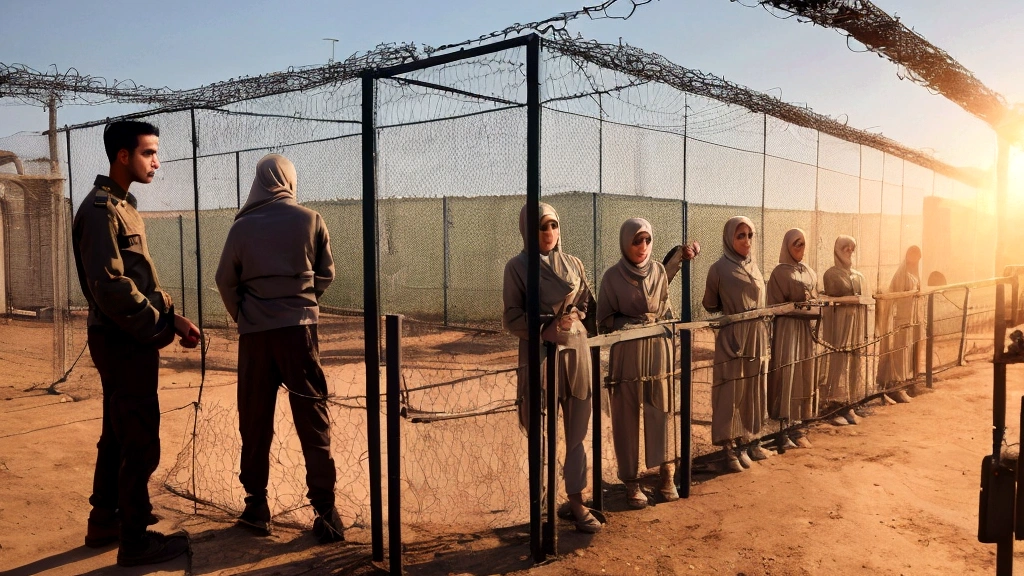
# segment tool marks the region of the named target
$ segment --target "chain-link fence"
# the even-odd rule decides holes
[[[321,299],[320,347],[332,391],[333,451],[339,469],[338,502],[346,526],[369,525],[373,475],[367,455],[387,448],[374,445],[364,363],[364,274],[374,274],[380,313],[406,315],[402,406],[402,509],[409,539],[436,537],[439,530],[465,531],[522,524],[528,520],[526,437],[515,418],[517,341],[500,331],[504,263],[524,248],[517,221],[527,190],[527,92],[524,48],[519,46],[377,79],[373,104],[375,151],[368,164],[363,151],[363,93],[359,78],[209,109],[151,113],[143,118],[159,126],[161,167],[153,184],[135,190],[161,283],[175,300],[177,310],[203,325],[206,347],[200,356],[173,356],[174,369],[233,384],[238,338],[221,304],[213,278],[227,232],[248,191],[256,161],[269,151],[286,155],[298,169],[298,201],[322,214],[329,230],[338,277]],[[600,67],[554,45],[543,52],[541,174],[544,199],[559,211],[564,250],[583,260],[592,289],[620,257],[618,227],[626,218],[643,217],[653,223],[655,254],[696,239],[705,247],[687,277],[670,285],[672,305],[684,320],[707,320],[700,303],[708,269],[721,253],[722,224],[732,215],[747,215],[758,228],[755,258],[768,279],[787,229],[803,228],[810,246],[804,263],[821,273],[833,264],[833,244],[840,233],[856,237],[855,267],[866,276],[865,295],[886,291],[909,246],[923,247],[922,279],[939,271],[949,283],[992,277],[994,240],[979,222],[992,215],[991,201],[982,190],[880,150],[676,87],[672,83]],[[59,161],[64,190],[39,201],[9,163],[0,168],[2,203],[5,320],[0,328],[5,363],[27,367],[24,384],[48,386],[66,376],[85,345],[85,306],[69,252],[70,216],[108,165],[102,146],[102,123],[64,129]],[[240,511],[243,495],[236,479],[240,444],[233,396],[206,391],[199,385],[192,419],[166,483],[172,491],[230,512]],[[936,367],[959,361],[991,323],[990,297],[953,290],[934,302]],[[272,509],[278,519],[308,522],[301,455],[286,412],[278,416],[273,454]],[[692,378],[693,454],[709,454],[714,331],[706,327],[693,331],[692,366],[678,366]],[[864,309],[865,339],[850,350],[820,348],[819,380],[827,380],[828,355],[852,355],[862,372],[852,403],[876,393],[877,341],[872,310]],[[375,172],[377,270],[364,270],[363,183],[366,169]],[[47,156],[46,136],[24,135],[0,141],[0,147],[30,160]],[[79,372],[57,389],[81,396],[99,395],[98,382]],[[608,424],[604,426],[601,459],[605,483],[616,483]],[[676,414],[671,432],[677,459],[688,441]],[[675,407],[686,403],[675,387]],[[923,338],[918,320],[913,343]],[[49,304],[54,322],[40,312]]]

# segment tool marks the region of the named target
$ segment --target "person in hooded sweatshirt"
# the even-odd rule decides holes
[[[768,408],[770,417],[779,421],[782,428],[813,417],[813,394],[815,387],[814,353],[815,348],[810,319],[806,317],[780,315],[775,317],[768,377]],[[788,230],[784,237],[778,265],[772,270],[767,289],[767,305],[772,306],[788,303],[805,302],[817,297],[815,271],[803,263],[806,247],[806,236],[803,230],[795,228]],[[783,430],[778,441],[782,446],[811,448],[809,440],[801,432]]]
[[[876,308],[876,334],[880,336],[879,359],[877,381],[880,388],[887,391],[882,398],[888,403],[905,403],[911,401],[909,396],[904,389],[895,389],[903,382],[914,379],[915,373],[915,362],[914,347],[917,339],[918,327],[917,299],[913,296],[894,300],[880,300]],[[919,247],[911,246],[907,251],[904,259],[891,280],[888,293],[920,291],[919,266],[922,254]]]
[[[723,448],[725,470],[739,472],[751,466],[751,458],[747,451],[740,449],[739,443],[753,439],[759,435],[766,417],[767,370],[769,347],[769,334],[767,322],[763,319],[731,323],[721,327],[716,334],[712,389],[712,442]],[[765,283],[759,268],[752,258],[755,229],[753,222],[746,217],[736,216],[726,222],[723,232],[723,256],[709,268],[702,304],[707,311],[731,315],[765,307]],[[760,452],[757,457],[767,456]]]
[[[671,336],[664,335],[615,343],[610,350],[609,372],[606,382],[609,389],[614,446],[618,465],[618,476],[627,486],[627,506],[636,509],[646,508],[649,503],[638,482],[639,434],[641,411],[644,421],[645,468],[660,467],[659,493],[667,501],[679,500],[674,478],[674,467],[668,447],[668,422],[671,411],[673,358]],[[653,258],[653,229],[646,219],[630,218],[620,226],[620,261],[606,271],[602,279],[598,300],[598,328],[602,333],[639,327],[674,318],[668,296],[669,279],[662,263]],[[680,259],[690,260],[695,256],[692,248],[684,247],[679,252]]]
[[[863,377],[864,350],[853,348],[865,341],[863,309],[858,305],[836,305],[822,309],[822,340],[836,349],[825,355],[820,396],[826,405],[848,405],[860,395],[857,388]],[[852,268],[854,255],[857,245],[853,236],[839,235],[834,244],[834,265],[825,272],[822,278],[823,295],[835,298],[862,295],[866,283],[863,274]],[[834,418],[833,423],[842,424],[844,419],[848,424],[859,424],[859,418],[852,408]]]
[[[247,201],[236,216],[225,243],[216,275],[217,286],[227,311],[239,328],[237,396],[242,449],[239,479],[246,491],[245,508],[238,521],[262,534],[269,534],[271,517],[267,500],[269,457],[274,429],[274,414],[279,385],[285,387],[306,465],[307,494],[315,514],[312,532],[322,544],[344,540],[341,521],[335,508],[336,469],[330,448],[330,430],[327,381],[320,364],[317,329],[320,298],[335,277],[327,227],[319,213],[299,205],[296,200],[297,173],[291,161],[278,154],[268,154],[259,161]]]
[[[540,315],[553,318],[544,324],[542,338],[548,346],[558,346],[556,374],[559,402],[563,416],[565,447],[563,474],[566,492],[577,531],[596,534],[603,525],[583,503],[582,492],[587,486],[587,456],[584,445],[592,412],[591,387],[591,359],[586,330],[582,322],[588,312],[590,293],[582,261],[562,251],[558,213],[549,204],[539,203],[540,291]],[[528,262],[527,245],[527,206],[520,211],[519,228],[525,248],[506,263],[503,280],[503,327],[519,339],[518,408],[520,423],[525,430],[529,424],[529,385],[527,371],[529,352],[529,336],[526,297]],[[542,378],[546,378],[546,367],[542,364],[541,370]],[[542,362],[546,363],[546,354],[542,352]]]

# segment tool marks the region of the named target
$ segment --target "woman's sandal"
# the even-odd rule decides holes
[[[586,515],[581,519],[575,519],[573,522],[577,531],[589,534],[595,534],[600,531],[603,525],[594,514],[592,510],[588,510]]]
[[[649,502],[647,497],[643,492],[638,483],[629,483],[626,485],[627,493],[627,506],[632,509],[643,509],[649,506]]]

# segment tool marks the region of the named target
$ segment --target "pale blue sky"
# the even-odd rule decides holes
[[[537,20],[565,10],[577,9],[589,0],[516,0],[512,2],[379,0],[375,1],[239,2],[184,0],[172,3],[51,1],[19,2],[4,0],[0,5],[0,63],[20,63],[41,70],[55,64],[61,71],[73,66],[82,73],[114,79],[130,78],[143,85],[187,88],[244,75],[255,75],[296,66],[325,63],[331,54],[324,37],[337,37],[336,59],[370,49],[379,43],[410,41],[435,45],[476,37],[514,22]],[[664,55],[680,65],[705,71],[757,90],[779,94],[788,102],[806,104],[819,113],[848,117],[851,126],[882,133],[909,146],[934,151],[939,158],[953,164],[987,167],[994,157],[994,137],[988,127],[948,101],[896,76],[896,67],[874,55],[851,52],[838,32],[773,17],[764,11],[724,0],[659,0],[641,8],[630,21],[573,22],[569,30],[603,41],[623,41]],[[877,4],[947,51],[1011,102],[1024,102],[1024,4],[1018,0],[876,0]],[[0,136],[47,127],[45,110],[0,101]],[[59,124],[73,124],[120,113],[109,108],[70,106],[59,110]]]

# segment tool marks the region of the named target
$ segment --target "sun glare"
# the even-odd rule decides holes
[[[1009,159],[1010,161],[1009,167],[1007,197],[1009,205],[1019,207],[1024,204],[1024,150],[1018,147],[1011,147]]]

